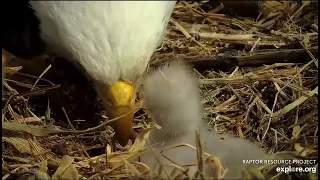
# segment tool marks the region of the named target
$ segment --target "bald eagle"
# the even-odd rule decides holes
[[[113,118],[127,114],[132,111],[135,106],[136,90],[139,86],[137,82],[142,76],[153,53],[162,42],[167,25],[176,2],[174,1],[30,1],[23,4],[25,10],[34,17],[37,21],[31,18],[33,22],[40,22],[27,24],[23,27],[30,31],[30,37],[35,37],[30,46],[37,46],[41,48],[40,42],[45,44],[48,50],[64,57],[75,65],[83,69],[88,78],[92,81],[97,92],[102,100],[109,118]],[[134,113],[130,114],[112,123],[115,133],[115,139],[122,145],[126,145],[129,139],[134,139],[134,133],[132,127]],[[25,24],[31,21],[28,14],[26,17],[19,17],[23,19],[26,18]],[[7,33],[12,35],[15,31],[8,30]],[[39,27],[32,27],[35,23]],[[19,6],[19,2],[13,5]],[[36,31],[40,32],[35,34]]]

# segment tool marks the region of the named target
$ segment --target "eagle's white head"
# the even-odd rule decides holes
[[[125,114],[133,110],[135,99],[136,80],[141,77],[146,68],[151,56],[157,47],[162,41],[166,27],[174,7],[176,1],[31,1],[30,3],[40,21],[40,27],[42,39],[48,44],[51,50],[64,56],[71,61],[80,64],[86,72],[89,77],[93,80],[97,91],[104,103],[108,114],[112,118]],[[116,137],[120,144],[124,145],[132,135],[132,130],[133,112],[131,114],[114,123],[113,126],[116,132]]]

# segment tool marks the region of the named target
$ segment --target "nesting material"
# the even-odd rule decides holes
[[[194,1],[190,2],[181,1],[175,6],[162,47],[151,57],[150,66],[156,67],[174,59],[181,58],[185,62],[190,62],[198,72],[201,98],[206,125],[223,133],[235,134],[254,141],[259,140],[272,155],[271,159],[318,159],[318,23],[318,2],[305,1],[301,3],[282,1],[262,1],[263,7],[254,15],[246,15],[234,12],[245,8],[248,1],[233,2],[240,5],[226,12],[230,3],[223,3],[212,1],[198,3]],[[145,174],[153,165],[127,160],[140,152],[120,148],[113,152],[109,145],[114,132],[111,127],[99,123],[106,120],[101,103],[96,98],[95,91],[78,70],[65,61],[58,58],[43,56],[29,60],[8,57],[4,73],[2,100],[3,105],[2,154],[3,179],[18,179],[38,170],[52,177],[58,169],[77,169],[80,178],[97,179],[161,179],[156,177],[150,177]],[[265,179],[319,179],[317,171],[318,167],[318,160],[315,164],[301,164],[300,167],[313,167],[316,172],[302,173],[278,173],[274,170],[280,165],[276,164],[260,167]],[[134,126],[137,133],[146,130],[146,121],[150,121],[143,109],[137,114]],[[171,160],[175,160],[172,155],[183,153],[186,162],[197,163],[196,152],[192,151],[189,155],[179,147],[171,150],[179,153],[168,153]],[[202,150],[208,152],[204,141],[205,133],[213,134],[209,131],[201,131]],[[65,154],[76,159],[72,162],[69,158],[63,161]],[[194,132],[190,141],[194,146]],[[213,156],[217,156],[214,151],[209,151]],[[223,166],[229,169],[226,174],[231,173],[230,167]],[[221,61],[225,69],[218,66]],[[142,147],[137,143],[136,150]],[[230,70],[225,64],[231,64]],[[184,89],[180,86],[179,94]],[[190,96],[185,101],[190,103]],[[16,132],[22,135],[17,138]],[[203,163],[207,156],[203,155]],[[162,179],[170,179],[165,175]],[[51,70],[46,71],[50,64]],[[64,107],[66,114],[60,108]],[[71,129],[71,123],[76,130]],[[171,144],[178,143],[176,139]],[[248,171],[251,177],[253,171]],[[274,157],[278,152],[280,156]],[[163,90],[160,86],[155,87]]]
[[[150,132],[149,140],[149,144],[153,149],[154,153],[150,152],[143,155],[140,160],[151,168],[158,164],[154,155],[158,156],[160,164],[164,165],[168,174],[172,172],[174,164],[159,154],[164,148],[185,143],[195,146],[195,134],[196,130],[200,131],[202,147],[203,151],[219,158],[223,167],[229,169],[225,175],[225,178],[241,178],[241,172],[245,167],[242,160],[255,159],[262,159],[266,154],[262,149],[248,141],[243,139],[231,137],[227,135],[219,135],[207,129],[203,123],[201,110],[199,90],[196,79],[192,74],[188,67],[180,63],[174,63],[153,72],[154,73],[145,78],[144,87],[144,94],[148,111],[151,115],[154,121],[162,127],[160,130],[154,130]],[[185,167],[183,169],[189,169],[188,176],[193,176],[197,169],[197,158],[196,151],[189,147],[183,146],[184,147],[175,148],[164,152],[164,155],[181,167],[184,164],[193,164],[193,166]],[[210,165],[205,166],[205,173],[207,177],[215,177],[214,170]],[[166,167],[166,165],[171,165],[171,167]]]

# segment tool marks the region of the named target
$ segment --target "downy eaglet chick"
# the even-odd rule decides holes
[[[149,144],[157,155],[163,165],[168,165],[173,164],[158,153],[166,147],[184,143],[190,144],[195,147],[195,132],[199,130],[201,139],[202,149],[208,153],[219,158],[223,167],[229,169],[224,177],[227,179],[236,179],[241,177],[241,172],[245,167],[242,160],[251,159],[260,159],[267,155],[261,148],[244,139],[236,138],[226,135],[220,135],[207,129],[202,119],[200,96],[198,87],[197,78],[192,74],[190,69],[185,65],[181,63],[172,63],[155,71],[144,79],[144,96],[148,112],[154,121],[161,126],[161,129],[152,129],[149,136]],[[187,147],[181,147],[169,150],[164,153],[170,160],[180,165],[184,164],[197,163],[197,158],[196,151]],[[152,168],[157,162],[153,154],[149,151],[141,156],[141,161]],[[190,166],[186,168],[189,169],[188,175],[192,176],[197,170],[197,166]],[[213,173],[210,167],[205,165],[205,173],[207,177],[212,177]],[[169,173],[174,169],[171,167],[165,167]]]

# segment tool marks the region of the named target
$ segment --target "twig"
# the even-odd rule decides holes
[[[51,68],[51,63],[40,75],[35,82],[31,89],[31,92],[33,90],[36,85],[45,73]],[[27,103],[29,100],[29,96],[27,99]]]
[[[194,39],[195,38],[191,36],[180,24],[172,19],[171,18],[169,22],[176,26],[179,30],[179,31],[185,35],[187,39],[192,39],[190,40],[194,42],[203,48],[206,49],[205,46],[198,41]]]
[[[182,34],[183,32],[183,36],[184,34],[186,38],[189,39],[192,37],[180,24],[172,19],[171,18],[169,22],[176,26],[180,31]]]
[[[21,97],[28,96],[33,95],[31,94],[41,93],[45,91],[47,91],[53,89],[58,88],[61,86],[59,85],[52,85],[54,86],[45,87],[40,89],[40,88],[36,90],[32,91],[28,91],[24,93],[20,93],[15,95],[10,96],[6,102],[3,109],[4,109],[3,116],[5,117],[7,110],[8,105],[11,101],[13,99],[17,97]]]
[[[204,176],[203,162],[202,149],[200,137],[200,135],[199,131],[196,131],[195,138],[197,150],[197,157],[198,163],[197,161],[198,167],[198,172],[200,173],[200,177],[201,179],[205,179]],[[196,174],[195,177],[196,178],[197,178]]]
[[[313,55],[305,46],[300,40],[299,42],[301,45],[307,52],[313,61],[317,68],[318,70],[318,61]]]
[[[277,94],[281,92],[282,90],[283,92],[283,89],[291,83],[298,75],[299,74],[303,71],[307,69],[313,62],[314,61],[310,61],[302,67],[292,79],[288,82],[279,90]]]
[[[74,130],[76,130],[74,126],[72,124],[68,116],[66,111],[65,110],[63,106],[62,109],[62,110],[67,120],[70,127]],[[82,143],[80,143],[82,149],[82,150],[87,157],[90,158],[90,156],[85,149]],[[79,142],[80,142],[79,139],[79,138],[76,134],[74,135],[75,137],[78,141]]]
[[[46,131],[46,135],[41,134],[37,133],[37,134],[30,132],[26,131],[23,131],[30,134],[31,134],[35,136],[42,136],[58,134],[70,135],[75,134],[85,134],[97,131],[98,130],[105,127],[108,124],[115,121],[120,119],[134,112],[137,109],[133,109],[133,110],[121,116],[114,118],[99,125],[95,127],[86,129],[87,130],[69,130],[51,129],[47,129]],[[10,130],[14,129],[14,130],[16,129],[11,126],[14,126],[14,123],[6,122],[4,122],[2,128],[4,130]],[[30,131],[30,127],[32,127],[32,125],[25,125],[21,124],[20,126],[25,126],[24,130],[25,129],[27,129]]]
[[[309,97],[305,96],[301,96],[300,98],[284,107],[284,108],[276,112],[271,116],[274,118],[280,119],[278,118],[280,118],[287,113],[296,107],[300,105],[308,99],[308,98],[313,96],[314,94],[318,94],[318,85],[315,89],[309,92],[308,91],[308,95]]]
[[[308,2],[304,2],[302,6],[291,16],[291,19],[294,19],[295,17],[296,16],[301,12],[303,8],[309,4],[311,3],[307,1]]]
[[[253,52],[260,41],[261,39],[260,36],[252,47],[250,51],[251,52]]]
[[[159,158],[151,147],[147,141],[146,144],[148,147],[148,148],[151,152],[155,158],[156,160],[160,165],[160,166],[164,166],[163,165],[160,160]],[[165,175],[166,175],[168,179],[172,179],[172,178],[169,174],[165,168],[163,169],[165,173]]]

